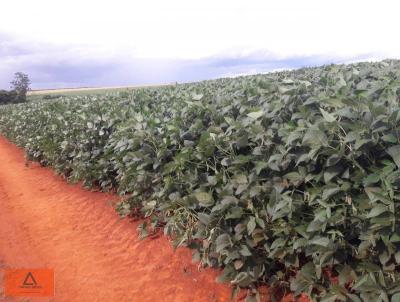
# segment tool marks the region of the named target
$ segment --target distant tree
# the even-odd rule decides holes
[[[16,72],[14,75],[14,79],[11,83],[11,87],[17,94],[17,101],[20,102],[25,102],[26,100],[26,95],[30,88],[29,87],[30,83],[31,83],[29,78],[28,75],[21,72]]]

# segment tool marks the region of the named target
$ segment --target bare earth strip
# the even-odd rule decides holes
[[[136,231],[137,223],[120,218],[106,202],[117,197],[107,194],[86,191],[76,185],[69,185],[49,169],[40,167],[36,163],[25,168],[23,152],[0,136],[0,268],[53,268],[55,272],[55,298],[47,301],[71,301],[88,302],[105,301],[132,302],[175,301],[179,302],[194,301],[229,301],[230,287],[214,282],[218,272],[209,270],[199,272],[197,265],[191,263],[191,252],[187,249],[178,249],[175,253],[164,236],[154,239],[139,240]],[[3,277],[0,273],[0,301],[22,301],[3,297],[1,292]],[[45,301],[37,298],[24,301]]]

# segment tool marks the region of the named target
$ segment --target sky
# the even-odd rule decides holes
[[[334,63],[378,60],[388,58],[400,58],[400,47],[398,14],[400,3],[394,0],[369,1],[345,0],[326,1],[316,0],[248,0],[244,1],[228,0],[161,0],[131,1],[115,0],[111,1],[71,0],[21,0],[17,1],[3,1],[0,22],[0,89],[8,89],[14,73],[18,71],[27,73],[31,79],[33,89],[72,87],[94,87],[186,82],[223,77],[267,72],[277,70]]]

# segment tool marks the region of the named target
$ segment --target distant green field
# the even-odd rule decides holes
[[[146,85],[134,86],[112,87],[99,87],[69,88],[55,89],[37,90],[33,90],[28,93],[28,100],[36,100],[46,98],[54,98],[58,96],[76,96],[99,95],[116,95],[122,92],[126,92],[128,93],[135,89],[141,88],[156,87],[175,85],[175,83],[166,83],[168,84]]]

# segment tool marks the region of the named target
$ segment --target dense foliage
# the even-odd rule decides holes
[[[121,214],[135,214],[139,208],[149,219],[141,225],[141,234],[161,228],[174,239],[175,245],[187,245],[196,249],[195,257],[205,265],[224,268],[221,278],[241,287],[253,287],[261,283],[290,287],[295,293],[306,292],[314,299],[326,301],[400,301],[400,105],[400,64],[397,60],[375,63],[362,63],[351,65],[335,65],[231,79],[224,79],[170,87],[136,90],[130,97],[80,97],[1,107],[0,112],[0,132],[25,149],[29,158],[52,166],[71,181],[84,180],[85,185],[109,190],[114,188],[128,198],[117,207]]]
[[[0,90],[0,105],[2,105],[14,103],[18,103],[18,99],[17,94],[16,92],[12,90],[13,91]]]

